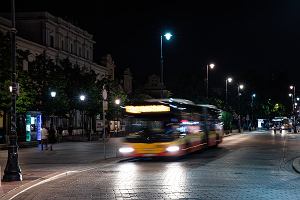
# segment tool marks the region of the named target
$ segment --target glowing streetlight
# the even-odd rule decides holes
[[[121,99],[116,99],[115,102],[116,105],[119,105],[121,101],[119,100]]]
[[[85,101],[86,98],[85,95],[80,95],[80,97],[79,97],[81,101]]]
[[[55,91],[51,91],[50,95],[51,95],[52,98],[56,97],[56,92]]]
[[[212,69],[216,66],[212,63],[211,64],[207,64],[207,68],[206,66],[207,70],[206,84],[206,88],[207,100],[208,98],[208,76],[209,72],[208,74],[209,68]]]
[[[230,83],[234,80],[230,77],[228,77],[227,79],[226,77],[225,86],[225,91],[226,97],[225,102],[227,105],[228,97],[228,83]]]
[[[168,32],[169,33],[167,33],[164,35],[167,40],[170,40],[173,35],[172,34]]]

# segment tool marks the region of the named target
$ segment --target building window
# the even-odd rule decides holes
[[[50,47],[53,47],[54,49],[54,36],[52,35],[50,35]]]

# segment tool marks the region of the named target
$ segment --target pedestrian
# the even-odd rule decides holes
[[[62,135],[63,129],[60,125],[57,130],[57,141],[59,144],[62,140]]]
[[[56,143],[56,131],[53,125],[50,126],[50,127],[48,139],[50,146],[50,151],[54,150],[53,149],[53,144]]]
[[[41,131],[41,149],[43,152],[43,148],[45,144],[46,150],[48,150],[48,131],[45,125],[43,125],[43,127]]]

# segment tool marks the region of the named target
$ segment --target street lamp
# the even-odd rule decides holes
[[[207,72],[206,76],[207,74],[206,81],[206,94],[208,100],[208,78],[209,72],[208,74],[209,68],[212,69],[216,66],[212,63],[210,64],[208,65],[207,63],[206,69],[207,67]]]
[[[119,99],[117,99],[116,98],[115,103],[117,107],[117,127],[115,127],[116,129],[116,133],[118,136],[119,125],[119,121],[118,123],[119,119],[119,106],[121,102],[121,100]]]
[[[239,128],[238,129],[240,134],[241,130],[241,118],[240,114],[241,112],[240,97],[241,95],[240,90],[243,90],[244,89],[244,85],[243,84],[239,84],[238,87],[238,101],[239,107],[238,122],[238,126]]]
[[[82,137],[84,134],[84,116],[83,105],[82,108]],[[79,99],[80,99],[81,102],[84,102],[86,98],[86,96],[84,95],[80,95]]]
[[[56,92],[55,91],[51,91],[50,94],[53,100],[56,97]],[[53,120],[53,116],[51,117],[51,124],[53,126],[53,122],[54,120]],[[52,106],[54,106],[52,105]],[[52,114],[53,115],[53,114]]]
[[[11,77],[12,86],[11,99],[11,115],[10,124],[9,141],[9,145],[7,146],[8,150],[8,154],[6,166],[4,172],[3,181],[21,181],[22,179],[21,169],[20,169],[18,161],[18,156],[17,133],[16,128],[17,130],[16,123],[16,103],[17,89],[16,77],[17,73],[16,72],[16,38],[15,15],[15,1],[11,0],[11,62],[12,66]]]
[[[254,118],[253,107],[253,103],[254,99],[256,96],[256,95],[254,92],[251,96],[251,109],[252,119],[252,123],[254,123]]]
[[[295,93],[296,89],[295,85],[290,85],[290,90],[293,90],[293,95],[292,99],[293,103],[293,109],[292,109],[294,120],[293,119],[294,123],[294,133],[296,133],[296,118],[295,109],[296,105],[295,107],[296,103],[296,99],[294,98],[296,98],[296,94]]]
[[[51,95],[52,98],[56,97],[56,92],[55,91],[51,91],[50,95]]]
[[[225,86],[225,91],[226,97],[225,102],[227,106],[228,96],[228,83],[230,83],[234,80],[230,77],[228,77],[227,79],[226,77]]]
[[[161,49],[160,47],[161,57],[161,98],[163,98],[163,88],[164,84],[163,73],[163,36],[167,39],[165,40],[170,40],[172,36],[172,34],[170,33],[165,33],[165,34],[160,36],[160,45]]]

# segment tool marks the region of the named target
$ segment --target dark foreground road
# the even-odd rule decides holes
[[[300,135],[292,134],[279,134],[275,135],[269,132],[253,132],[248,134],[243,134],[227,137],[222,145],[217,148],[207,150],[189,155],[182,159],[174,161],[160,160],[129,160],[106,165],[100,164],[94,168],[83,172],[77,173],[39,185],[18,195],[13,199],[25,200],[34,199],[38,200],[45,199],[147,199],[231,199],[285,199],[300,199],[300,176],[292,168],[291,164],[293,159],[300,156]]]

